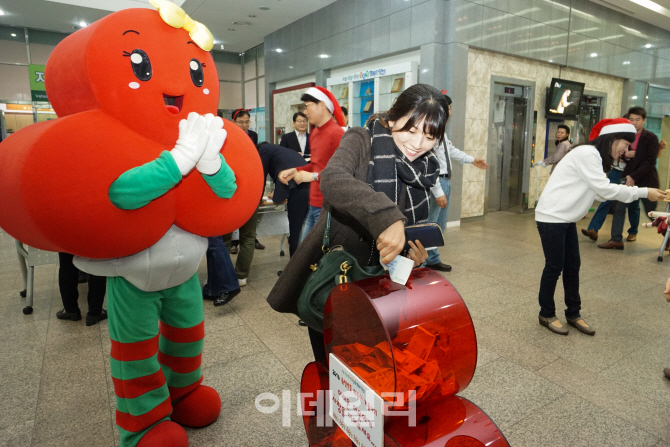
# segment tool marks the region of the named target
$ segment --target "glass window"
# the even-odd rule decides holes
[[[257,81],[256,80],[252,81],[244,83],[245,89],[245,103],[244,107],[248,109],[254,109],[257,107],[256,94],[256,85]]]
[[[256,70],[256,60],[257,50],[253,49],[248,51],[244,55],[244,76],[245,80],[252,79],[257,77]]]
[[[228,82],[220,82],[220,88],[219,109],[223,109],[234,110],[241,107],[242,99],[242,86],[240,83]],[[225,118],[229,118],[228,114]]]
[[[212,56],[216,64],[219,80],[232,81],[236,81],[241,82],[242,80],[241,58],[240,54],[221,51],[212,51]]]
[[[258,101],[258,107],[260,108],[264,108],[265,106],[265,79],[266,78],[262,77],[258,79],[258,90],[259,94]]]
[[[635,83],[634,92],[633,96],[629,100],[629,107],[644,107],[645,103],[646,89],[647,85],[645,82],[637,81]]]
[[[46,65],[49,56],[53,50],[67,35],[59,33],[39,30],[29,30],[30,56],[32,64]]]
[[[13,63],[28,64],[28,54],[25,39],[25,33],[23,28],[10,27],[6,26],[0,26],[0,63]]]
[[[29,70],[28,66],[10,65],[0,65],[0,79],[3,79],[0,83],[0,100],[13,101],[31,101],[30,81],[29,76]]]

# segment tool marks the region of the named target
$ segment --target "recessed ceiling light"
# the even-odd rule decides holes
[[[639,98],[636,96],[632,96],[632,100],[633,98],[634,100]]]
[[[87,26],[87,23],[84,21],[80,21],[78,24],[79,26],[83,28]]]
[[[1,10],[0,11],[0,16],[3,15],[5,15],[5,12]]]
[[[224,50],[224,46],[222,43],[220,46],[221,51],[222,50]]]
[[[280,48],[276,48],[278,49],[274,50],[278,53],[282,53],[284,51]]]
[[[646,43],[645,48],[650,48],[654,45],[650,44],[647,44]]]
[[[17,35],[14,33],[11,34],[12,37],[16,37]]]
[[[270,7],[264,6],[259,7],[260,10],[264,10],[265,11],[270,10]]]
[[[318,56],[323,59],[331,57],[330,56],[326,54],[322,54]]]
[[[625,61],[624,60],[623,65],[630,65],[630,61]]]
[[[594,58],[598,56],[598,54],[596,53],[592,53],[591,52],[590,57]]]
[[[553,60],[549,60],[548,62],[553,63]]]
[[[248,26],[252,24],[250,22],[240,21],[235,21],[231,23],[239,26]]]

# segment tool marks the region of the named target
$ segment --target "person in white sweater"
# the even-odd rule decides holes
[[[539,298],[540,310],[538,322],[556,334],[567,335],[569,330],[556,318],[554,294],[559,275],[563,274],[563,280],[566,309],[565,314],[568,323],[587,335],[595,335],[595,330],[580,316],[581,304],[579,284],[580,257],[577,236],[576,222],[584,217],[595,199],[630,202],[644,197],[654,201],[663,200],[665,192],[657,189],[632,187],[610,183],[605,173],[611,169],[612,164],[635,139],[636,128],[625,118],[601,120],[593,130],[599,129],[598,137],[586,144],[574,147],[559,163],[548,181],[537,206],[535,215],[545,257],[545,265],[540,283]]]
[[[440,166],[439,178],[435,185],[431,189],[429,208],[430,209],[428,221],[436,223],[439,225],[443,233],[446,231],[447,217],[451,188],[450,178],[452,173],[452,161],[455,160],[462,164],[472,164],[476,167],[482,170],[486,170],[489,166],[484,159],[473,157],[453,146],[446,133],[442,144],[437,144],[434,149]],[[437,271],[448,272],[452,270],[451,266],[442,262],[438,250],[428,250],[429,257],[426,261],[426,267]],[[445,98],[449,106],[449,113],[451,116],[452,110],[452,101],[450,97],[445,94]]]

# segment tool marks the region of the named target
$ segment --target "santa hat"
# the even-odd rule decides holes
[[[345,126],[344,115],[340,106],[337,100],[333,94],[325,88],[319,87],[310,87],[304,94],[311,96],[319,101],[324,103],[333,116],[340,126]]]
[[[615,133],[631,133],[635,134],[637,132],[634,126],[628,119],[622,118],[617,118],[613,119],[604,119],[600,121],[592,128],[589,139],[591,141],[603,135]]]

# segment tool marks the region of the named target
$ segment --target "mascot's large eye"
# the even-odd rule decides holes
[[[201,87],[204,82],[204,75],[202,65],[197,59],[192,59],[189,64],[190,74],[192,81],[196,87]]]
[[[139,80],[144,81],[148,81],[152,76],[152,69],[150,60],[147,54],[143,50],[139,49],[134,49],[130,55],[131,65],[133,71],[135,75]]]

